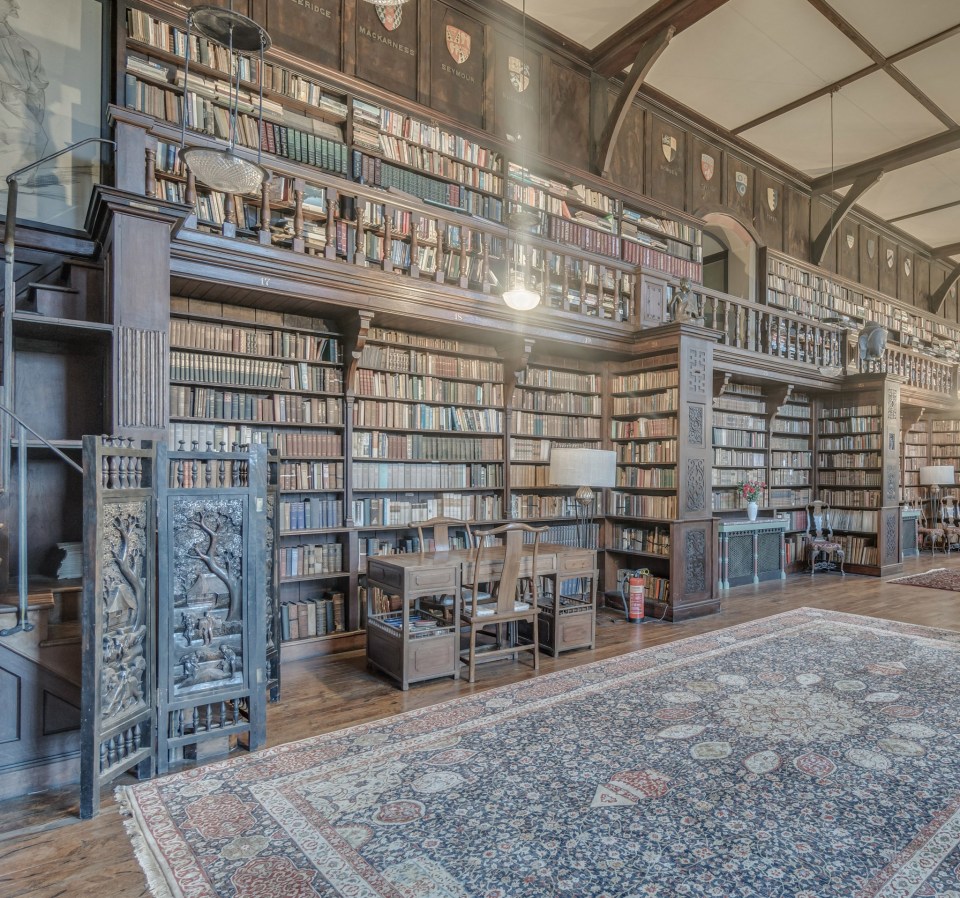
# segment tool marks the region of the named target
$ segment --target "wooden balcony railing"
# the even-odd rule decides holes
[[[851,358],[857,359],[858,369],[861,373],[874,372],[884,372],[901,377],[906,385],[919,389],[926,390],[955,399],[958,398],[958,366],[954,363],[933,359],[926,355],[903,347],[887,346],[882,360],[878,362],[864,362],[859,359],[856,342],[856,334],[851,337]]]
[[[815,322],[792,313],[761,305],[697,285],[693,290],[701,298],[705,325],[723,333],[721,343],[732,347],[809,365],[818,369],[841,369],[845,363],[843,331],[833,326]]]

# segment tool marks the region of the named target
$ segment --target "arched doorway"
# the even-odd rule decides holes
[[[704,286],[750,300],[756,299],[757,267],[757,242],[750,230],[730,215],[719,212],[708,212],[701,217],[705,223],[703,230]]]

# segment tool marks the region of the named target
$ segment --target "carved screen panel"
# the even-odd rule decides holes
[[[83,651],[81,749],[81,817],[88,818],[97,814],[101,787],[132,768],[143,778],[153,775],[155,760],[155,712],[156,560],[155,449],[150,441],[135,449],[129,439],[88,436],[84,440],[84,579],[82,619]]]
[[[280,604],[279,569],[275,561],[275,552],[279,531],[279,495],[278,470],[279,454],[273,449],[269,454],[265,526],[264,587],[266,592],[265,603],[265,632],[267,689],[270,701],[279,701],[281,672],[280,657],[281,634],[280,629]]]
[[[263,446],[253,446],[250,452],[169,451],[162,444],[158,451],[159,492],[158,769],[162,773],[181,759],[202,756],[203,751],[226,752],[235,738],[245,736],[248,749],[261,748],[265,740],[266,679],[265,625],[266,611],[265,567],[266,451]]]

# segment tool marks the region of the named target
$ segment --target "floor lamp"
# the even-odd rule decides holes
[[[934,465],[932,466],[921,466],[919,472],[919,481],[920,485],[929,487],[931,495],[931,508],[933,519],[930,526],[935,529],[940,525],[940,495],[942,486],[955,486],[955,468],[951,465]],[[931,536],[931,548],[935,553],[935,541]]]
[[[577,544],[579,548],[591,548],[589,528],[594,515],[596,495],[593,488],[613,487],[616,483],[616,452],[609,450],[578,448],[552,448],[548,478],[551,486],[577,487],[575,498],[575,508],[577,524]]]

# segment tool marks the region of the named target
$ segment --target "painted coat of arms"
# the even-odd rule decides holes
[[[675,137],[666,134],[662,134],[661,139],[661,148],[664,156],[667,162],[671,162],[675,159],[677,151],[677,141]]]
[[[376,7],[377,16],[386,30],[390,32],[394,31],[400,27],[402,20],[402,5],[392,6],[383,5],[378,3]]]
[[[735,177],[735,185],[737,193],[742,197],[744,197],[746,193],[748,182],[748,177],[746,173],[742,172],[736,172]]]
[[[530,77],[530,66],[517,57],[511,55],[508,59],[508,67],[510,82],[514,90],[518,93],[523,93],[529,85]]]
[[[845,236],[846,242],[849,249],[853,249],[855,242],[855,236],[853,232],[847,232]]]
[[[872,260],[875,256],[876,250],[876,240],[873,238],[868,238],[866,245],[868,258]]]
[[[886,253],[886,261],[887,267],[893,269],[895,262],[895,250],[891,248],[887,248]]]
[[[446,38],[446,46],[451,56],[458,65],[462,65],[468,60],[471,50],[471,36],[463,30],[451,25],[447,25],[445,30]]]
[[[705,180],[709,182],[713,177],[715,169],[715,159],[707,153],[701,153],[700,166],[702,174]]]
[[[766,191],[767,203],[769,210],[772,212],[776,211],[779,204],[779,191],[775,188],[771,187],[767,187]]]

